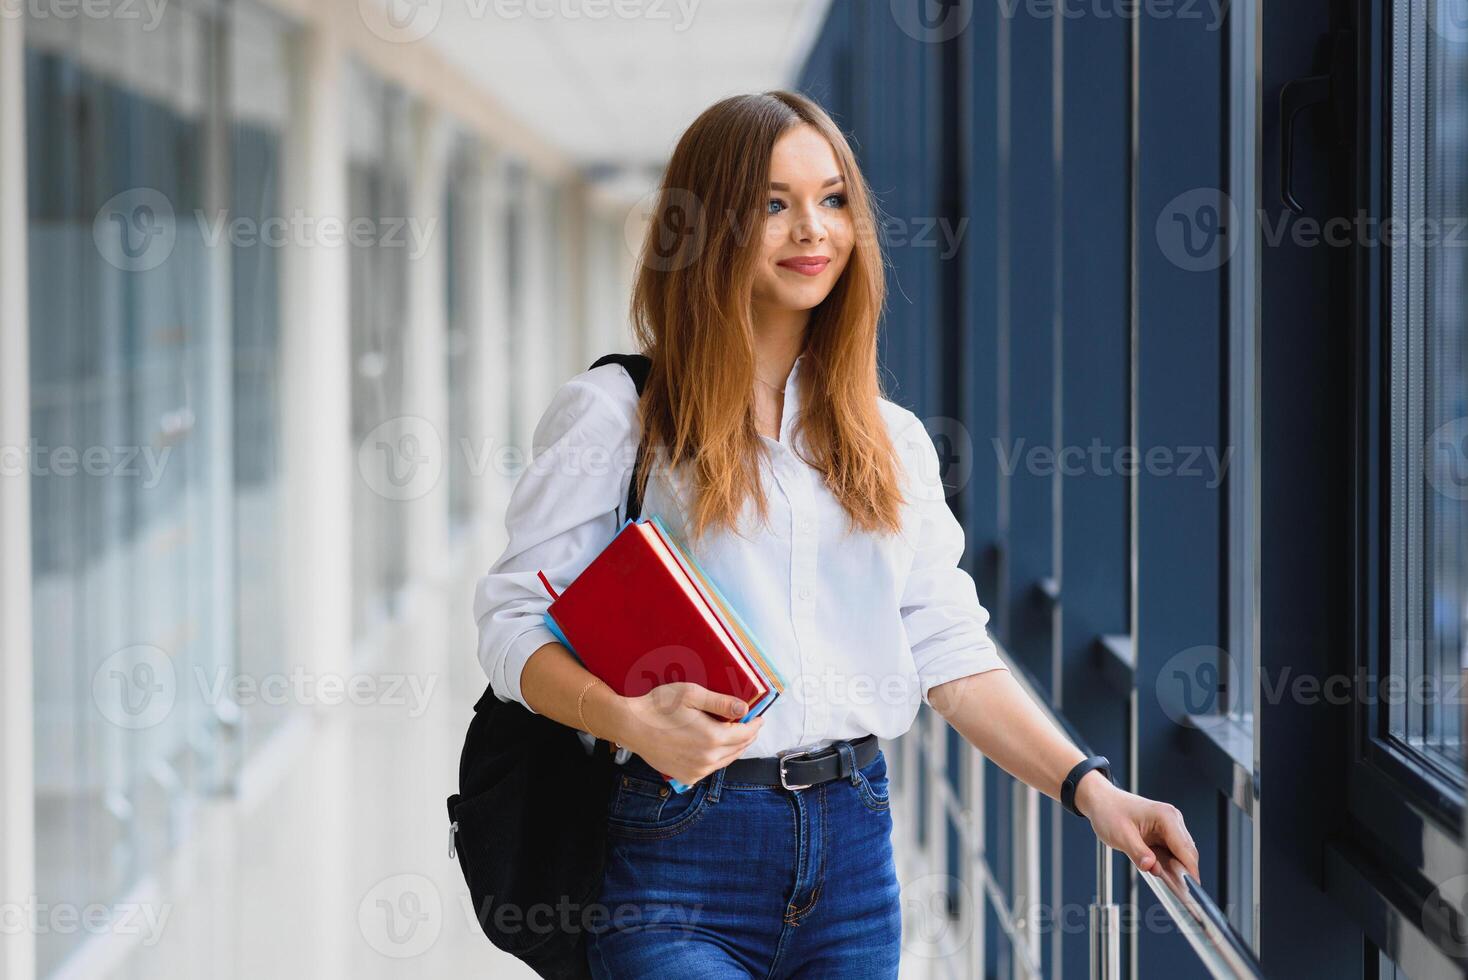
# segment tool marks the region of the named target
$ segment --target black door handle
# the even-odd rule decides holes
[[[1331,95],[1331,77],[1327,75],[1317,75],[1293,79],[1282,86],[1279,94],[1281,149],[1280,191],[1282,203],[1296,214],[1304,214],[1304,208],[1295,195],[1293,178],[1294,164],[1294,129],[1295,117],[1304,109],[1327,102]]]
[[[1331,109],[1330,122],[1334,150],[1348,153],[1354,140],[1356,56],[1354,31],[1340,27],[1324,38],[1327,73],[1292,79],[1281,87],[1279,95],[1280,159],[1280,194],[1282,203],[1294,213],[1303,214],[1305,209],[1294,192],[1295,117],[1305,109],[1328,103]],[[1349,163],[1349,157],[1343,157],[1342,162]]]

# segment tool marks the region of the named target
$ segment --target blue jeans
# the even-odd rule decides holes
[[[595,980],[781,978],[897,978],[901,941],[899,888],[893,859],[886,762],[881,751],[871,763],[847,777],[795,791],[725,779],[726,769],[715,770],[683,794],[674,793],[635,756],[617,778],[609,805],[609,835],[599,923],[588,932],[589,967]],[[835,745],[854,762],[851,745],[841,740]]]

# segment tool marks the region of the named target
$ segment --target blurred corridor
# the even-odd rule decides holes
[[[849,135],[881,208],[889,281],[881,350],[884,384],[930,428],[996,641],[1039,699],[1131,789],[1182,807],[1204,857],[1203,888],[1177,903],[1051,800],[988,763],[929,710],[891,746],[907,977],[1077,977],[1093,969],[1094,914],[1109,922],[1118,976],[1452,977],[1468,965],[1463,682],[1468,655],[1468,28],[1466,0],[1038,3],[1002,0],[0,0],[0,872],[0,979],[533,976],[480,933],[444,819],[471,707],[485,687],[470,607],[475,581],[504,547],[503,509],[551,393],[603,353],[631,350],[627,294],[650,203],[674,140],[702,109],[728,94],[792,87],[821,102]]]

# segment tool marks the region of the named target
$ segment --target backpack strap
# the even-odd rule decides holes
[[[591,365],[591,369],[610,363],[619,364],[632,376],[639,398],[644,390],[651,368],[651,358],[644,354],[611,353],[600,357]],[[645,440],[639,442],[629,485],[624,513],[626,519],[637,520],[640,516],[641,501],[638,492],[638,476],[643,464]]]

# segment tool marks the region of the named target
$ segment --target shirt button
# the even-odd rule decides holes
[[[811,596],[811,591],[809,587],[801,587],[799,591],[799,595],[801,599],[807,599]]]
[[[799,529],[803,532],[809,532],[811,528],[811,523],[809,519],[802,519],[799,525]]]

